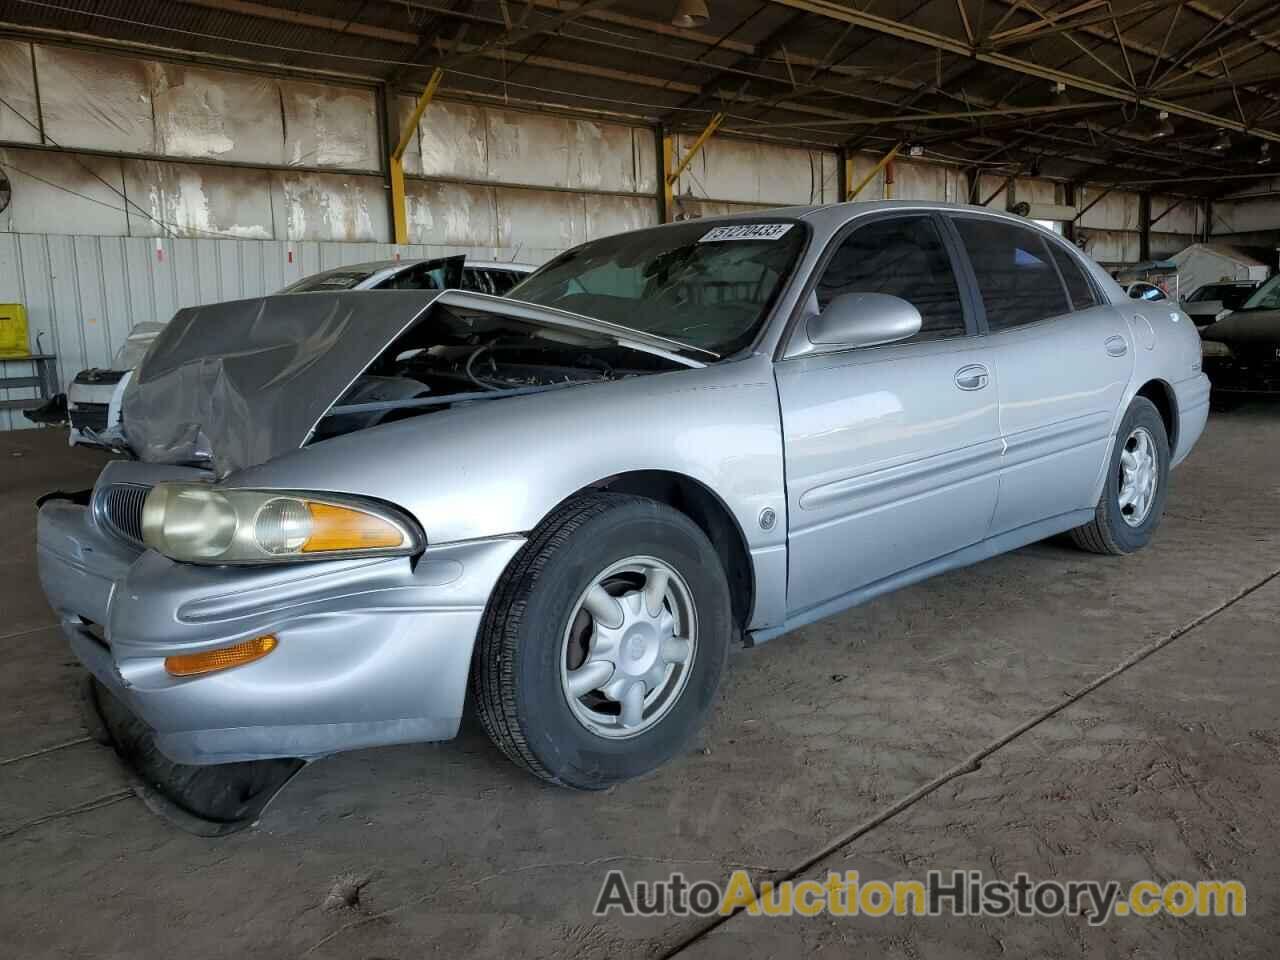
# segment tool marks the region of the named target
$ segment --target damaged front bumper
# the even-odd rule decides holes
[[[514,537],[432,546],[419,558],[356,559],[249,567],[211,567],[177,563],[116,536],[99,521],[96,497],[88,507],[57,499],[43,504],[37,521],[40,580],[74,653],[102,684],[154,731],[157,748],[176,763],[205,764],[282,757],[312,758],[354,748],[453,738],[460,722],[474,640],[492,588],[524,540]],[[268,633],[279,640],[273,652],[256,662],[200,676],[180,678],[165,672],[164,658],[230,646]],[[99,480],[133,482],[128,470],[140,464],[112,464]]]

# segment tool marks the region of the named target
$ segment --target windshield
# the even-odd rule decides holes
[[[1242,309],[1251,310],[1258,309],[1269,310],[1280,309],[1280,274],[1277,274],[1259,288],[1245,303]]]
[[[561,309],[685,343],[724,356],[750,345],[794,266],[805,240],[805,227],[794,221],[715,223],[694,222],[612,236],[576,247],[555,259],[507,293],[510,298]]]
[[[1245,285],[1237,284],[1210,284],[1200,288],[1190,297],[1188,302],[1202,303],[1218,301],[1222,303],[1225,308],[1235,310],[1242,306],[1253,292],[1253,288]]]

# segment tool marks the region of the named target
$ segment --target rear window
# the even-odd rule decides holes
[[[994,220],[960,217],[955,222],[971,261],[982,294],[989,329],[994,333],[1070,312],[1070,305],[1044,238],[1031,229]]]
[[[522,275],[511,271],[497,268],[477,267],[467,267],[464,272],[463,289],[498,296],[503,296],[521,279]]]
[[[329,292],[352,289],[372,275],[372,271],[340,270],[315,275],[301,280],[296,283],[285,288],[282,293],[322,292]]]

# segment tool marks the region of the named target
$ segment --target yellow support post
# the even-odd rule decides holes
[[[846,200],[853,201],[860,193],[887,165],[893,161],[904,144],[899,143],[890,150],[856,186],[852,185],[852,178],[855,165],[851,162],[846,164],[846,172],[848,179],[848,185],[846,191]]]
[[[701,132],[685,155],[675,167],[671,168],[675,152],[670,136],[664,138],[663,155],[665,172],[664,181],[665,214],[668,220],[671,219],[674,200],[673,193],[674,187],[679,177],[713,134],[717,131],[725,118],[724,113],[716,113],[711,119],[706,128]]]
[[[674,154],[673,135],[665,134],[662,139],[663,181],[663,203],[661,211],[662,222],[671,222],[673,215],[674,201],[673,186],[674,182],[669,174],[672,169]]]
[[[406,201],[402,157],[410,144],[422,115],[431,102],[443,76],[443,69],[436,68],[415,105],[414,111],[402,130],[398,144],[391,153],[389,167],[394,227],[394,241],[398,246],[408,243]]]

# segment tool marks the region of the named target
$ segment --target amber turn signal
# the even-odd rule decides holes
[[[400,547],[405,542],[401,531],[386,521],[369,513],[336,505],[312,501],[307,506],[311,521],[310,534],[300,549],[305,553]]]
[[[249,663],[265,657],[279,645],[275,636],[263,635],[233,646],[191,654],[167,657],[164,662],[166,671],[172,676],[185,677],[210,673]]]

